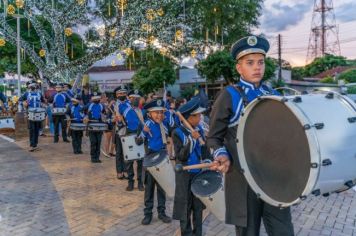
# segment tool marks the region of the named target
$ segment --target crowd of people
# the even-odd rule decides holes
[[[145,159],[164,149],[168,151],[168,156],[177,163],[189,166],[199,164],[204,158],[212,161],[211,170],[225,173],[226,215],[226,222],[236,226],[236,235],[259,235],[261,220],[263,218],[268,235],[294,235],[289,207],[281,209],[263,202],[250,188],[241,170],[238,159],[235,140],[238,121],[245,106],[259,96],[278,93],[261,83],[264,73],[264,59],[269,47],[268,40],[255,36],[241,38],[232,48],[231,53],[236,62],[236,69],[242,77],[237,84],[228,86],[222,90],[211,111],[202,106],[203,102],[197,95],[188,101],[173,98],[168,94],[151,94],[146,96],[137,90],[130,90],[123,84],[114,89],[114,97],[110,98],[98,93],[90,95],[87,90],[77,94],[68,84],[57,84],[54,91],[46,94],[46,98],[37,90],[38,86],[35,81],[28,84],[29,89],[20,99],[30,113],[31,109],[41,108],[43,103],[47,103],[49,116],[53,120],[54,132],[53,142],[58,143],[60,134],[64,142],[72,142],[73,154],[83,154],[82,139],[85,134],[90,139],[90,159],[92,163],[100,163],[101,148],[104,155],[115,157],[117,178],[128,181],[126,191],[134,191],[134,166],[137,166],[137,189],[144,192],[144,217],[141,224],[146,225],[151,224],[154,204],[154,192],[156,188],[158,218],[165,223],[170,223],[171,219],[166,213],[166,194],[149,171],[143,171],[143,159],[125,162],[121,137],[135,135],[135,145],[145,145]],[[173,218],[180,221],[181,235],[202,235],[202,213],[204,205],[191,191],[190,187],[195,176],[200,173],[202,169],[193,169],[176,174],[176,182],[173,214]],[[38,150],[38,138],[42,121],[29,120],[30,151]],[[209,130],[205,122],[207,117],[210,117]],[[103,134],[105,142],[102,144]]]

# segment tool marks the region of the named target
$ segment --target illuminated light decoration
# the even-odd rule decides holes
[[[43,49],[42,48],[39,52],[39,56],[41,57],[45,57],[46,55],[46,51]]]
[[[194,48],[191,52],[191,57],[196,58],[197,54],[196,50]]]
[[[73,34],[73,30],[72,29],[68,27],[67,29],[66,27],[64,31],[66,36],[69,37]]]
[[[23,8],[24,6],[24,1],[22,0],[16,0],[15,4],[17,7],[18,8]]]
[[[9,5],[8,5],[7,9],[7,13],[10,15],[12,15],[16,13],[16,11],[15,7],[11,4]]]
[[[103,37],[104,36],[106,31],[105,28],[106,27],[99,27],[97,30],[97,31],[99,35],[99,36]]]
[[[133,52],[134,51],[130,48],[126,48],[124,51],[124,53],[128,56],[130,56]]]
[[[149,36],[148,38],[148,42],[149,44],[153,44],[156,39],[154,36]]]
[[[157,10],[157,15],[161,17],[164,15],[164,10],[161,8]]]
[[[177,30],[175,34],[176,39],[179,40],[183,40],[183,31],[181,30]]]
[[[116,66],[116,61],[114,60],[112,60],[111,65],[112,67]]]
[[[147,24],[143,24],[142,26],[142,30],[146,32],[151,32],[152,30],[152,26]]]
[[[77,0],[77,4],[82,5],[84,5],[86,1],[84,0]]]
[[[116,36],[117,32],[115,29],[111,29],[113,30],[109,30],[111,31],[109,32],[111,37],[114,38]]]
[[[1,38],[0,39],[0,47],[4,47],[6,44],[6,43],[5,39]]]
[[[163,54],[163,56],[167,55],[168,49],[163,47],[161,48],[159,49],[161,50],[159,50],[162,56]]]
[[[155,18],[155,11],[152,9],[148,9],[146,13],[146,18],[150,21],[154,20]]]

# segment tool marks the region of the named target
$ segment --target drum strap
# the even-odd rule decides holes
[[[160,129],[163,143],[166,145],[167,143],[167,139],[165,129],[163,123],[158,124],[160,125]]]
[[[249,102],[246,94],[243,88],[237,85],[236,85],[234,86],[233,86],[240,95],[242,97],[245,108],[247,106]]]
[[[142,112],[142,110],[138,108],[135,108],[134,110],[136,113],[138,117],[142,124],[144,124],[144,120]]]

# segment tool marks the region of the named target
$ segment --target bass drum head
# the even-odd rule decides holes
[[[220,189],[221,189],[223,181],[223,177],[221,173],[214,171],[213,171],[207,170],[209,171],[204,171],[196,175],[192,181],[191,187],[191,191],[194,193],[192,194],[203,197],[208,197],[214,194]]]
[[[311,159],[308,139],[300,121],[287,105],[280,101],[266,98],[261,100],[250,110],[243,117],[245,123],[242,132],[243,146],[243,152],[247,165],[248,171],[259,188],[269,197],[278,202],[289,203],[294,201],[300,197],[306,187],[310,173],[311,167]],[[256,191],[251,184],[248,178],[246,178],[252,188]]]
[[[167,155],[167,151],[163,149],[159,152],[152,153],[148,155],[145,156],[143,162],[143,167],[152,167],[156,166],[166,159],[168,154]]]

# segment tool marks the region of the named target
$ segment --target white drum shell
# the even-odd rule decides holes
[[[144,146],[143,144],[138,146],[135,141],[136,134],[133,135],[123,136],[121,138],[123,153],[125,162],[126,161],[131,161],[136,160],[143,159],[145,155],[145,151]]]
[[[30,108],[28,111],[28,120],[33,121],[41,121],[45,120],[46,114],[46,112],[44,108]]]
[[[219,220],[224,222],[225,221],[226,207],[224,186],[223,184],[220,189],[215,193],[207,197],[203,197],[198,195],[195,195],[196,197],[202,201],[208,210],[216,216]]]
[[[356,109],[353,101],[346,97],[333,92],[334,98],[326,98],[326,94],[311,94],[299,96],[303,100],[297,103],[292,100],[297,96],[290,96],[286,97],[288,100],[285,104],[294,114],[300,121],[301,128],[306,125],[311,125],[311,128],[305,130],[309,145],[311,162],[317,164],[317,168],[310,168],[309,178],[304,190],[300,195],[300,197],[290,202],[279,202],[265,194],[255,181],[248,167],[243,147],[243,131],[249,113],[259,101],[255,100],[247,106],[244,112],[246,114],[240,119],[237,135],[239,141],[237,145],[241,167],[248,182],[252,189],[266,202],[272,205],[282,207],[287,207],[299,202],[315,190],[321,194],[326,194],[346,189],[345,183],[349,181],[356,181],[356,146],[354,142],[356,139],[356,123],[349,122],[348,118],[356,117]],[[274,96],[269,96],[264,99],[272,99],[280,101],[285,98]],[[312,126],[317,123],[323,123],[324,127],[320,130]],[[323,166],[322,164],[325,159],[330,159],[332,164]]]
[[[82,123],[71,123],[70,125],[70,129],[74,131],[84,131],[86,129],[86,125]]]
[[[88,126],[88,130],[91,131],[96,132],[100,132],[108,130],[108,125],[104,123],[89,123]]]
[[[54,109],[53,107],[52,114],[52,115],[56,115],[54,116],[59,115],[65,115],[65,114],[67,110],[66,108],[61,108],[55,107]]]
[[[174,197],[175,193],[175,172],[172,164],[168,156],[167,156],[164,161],[163,161],[157,165],[152,167],[147,167],[147,169],[150,173],[155,179],[165,192],[167,196],[172,197]]]

